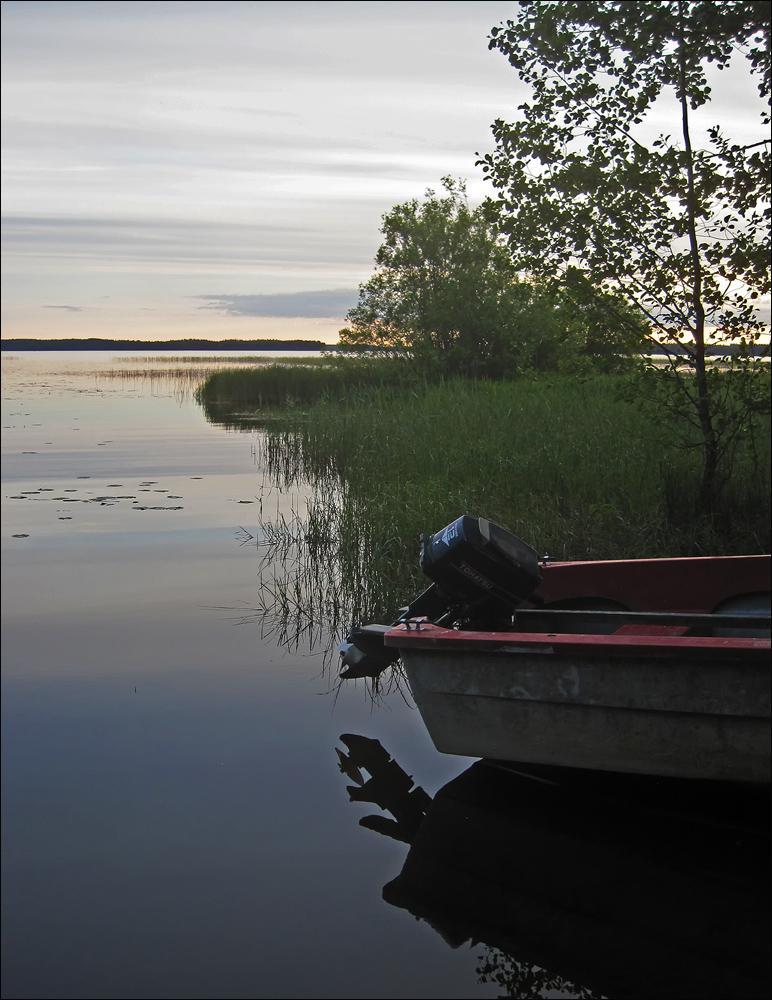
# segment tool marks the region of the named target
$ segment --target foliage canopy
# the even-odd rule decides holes
[[[494,123],[495,150],[480,161],[497,194],[492,201],[516,265],[566,288],[598,287],[612,295],[604,303],[612,310],[619,295],[645,318],[656,341],[681,345],[668,368],[684,415],[700,429],[703,452],[702,498],[709,505],[719,486],[718,466],[757,400],[751,362],[736,364],[747,381],[746,407],[727,415],[709,377],[705,346],[711,341],[749,345],[769,330],[756,306],[769,291],[768,238],[770,216],[769,67],[770,12],[768,3],[658,0],[651,2],[524,2],[519,3],[516,18],[492,30],[488,46],[503,53],[531,90],[515,123]],[[728,66],[744,62],[759,95],[759,135],[735,138],[705,121],[713,89]],[[672,134],[655,132],[654,123],[664,115],[672,118]]]
[[[382,219],[383,241],[377,253],[375,274],[361,286],[359,304],[347,314],[350,326],[341,331],[341,343],[350,346],[372,346],[407,352],[419,367],[436,369],[443,373],[501,377],[525,369],[557,369],[586,359],[613,368],[620,354],[630,348],[631,332],[615,323],[610,328],[593,295],[588,294],[579,307],[575,301],[568,305],[543,285],[522,277],[487,208],[469,204],[464,184],[445,177],[440,193],[428,189],[424,200],[414,199],[394,207]],[[631,323],[637,341],[641,332]]]

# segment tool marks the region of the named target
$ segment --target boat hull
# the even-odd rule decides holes
[[[768,661],[758,656],[683,660],[661,655],[603,655],[523,650],[508,648],[447,650],[409,647],[399,649],[415,701],[437,750],[450,754],[587,769],[698,779],[749,782],[770,782],[770,697]]]

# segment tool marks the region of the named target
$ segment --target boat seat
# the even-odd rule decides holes
[[[689,625],[656,624],[636,623],[627,623],[615,630],[614,634],[619,635],[678,636],[682,636],[687,634],[689,630]]]

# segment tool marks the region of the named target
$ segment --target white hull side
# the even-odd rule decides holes
[[[685,662],[667,658],[589,658],[495,651],[453,653],[404,649],[401,653],[415,701],[438,751],[448,753],[520,762],[697,779],[758,782],[770,781],[770,710],[769,667],[762,662],[700,661]]]

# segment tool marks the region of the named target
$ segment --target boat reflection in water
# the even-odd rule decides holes
[[[385,901],[427,921],[452,948],[467,942],[484,945],[477,970],[481,983],[495,983],[511,997],[556,995],[627,997],[768,997],[770,992],[770,949],[768,789],[531,767],[518,772],[512,766],[478,761],[430,798],[376,740],[348,734],[340,737],[347,751],[337,750],[342,771],[355,783],[348,788],[352,801],[374,803],[392,815],[364,816],[360,825],[410,844],[401,874],[382,889]]]

